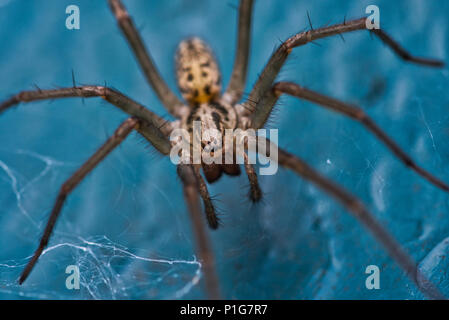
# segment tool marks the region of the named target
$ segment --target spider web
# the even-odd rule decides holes
[[[136,255],[124,247],[112,242],[106,236],[94,237],[88,240],[81,238],[72,242],[62,242],[49,247],[43,252],[41,259],[45,259],[51,253],[58,254],[61,249],[69,250],[72,257],[76,259],[80,272],[80,294],[76,298],[93,299],[127,299],[132,298],[149,299],[176,299],[183,298],[192,288],[198,284],[201,277],[201,263],[194,258],[190,260],[178,260],[152,259]],[[37,299],[63,299],[74,298],[68,290],[66,296],[59,291],[35,290],[40,283],[34,281],[31,287],[22,287],[18,285],[16,279],[18,273],[22,272],[31,256],[24,259],[0,262],[0,272],[3,276],[0,282],[0,292],[6,295]],[[156,289],[160,286],[170,286],[175,291],[166,295],[160,295]],[[177,278],[188,278],[191,277],[190,281],[172,286]],[[51,263],[57,262],[63,264],[63,260],[57,258],[53,255]],[[136,290],[140,291],[145,295],[136,294]],[[119,270],[125,268],[125,273]]]
[[[132,298],[171,299],[183,298],[197,286],[201,278],[201,263],[193,256],[189,259],[184,259],[161,257],[148,257],[146,250],[132,249],[113,241],[104,235],[89,237],[83,237],[59,231],[57,226],[49,246],[45,249],[32,275],[23,286],[18,285],[17,279],[31,256],[9,260],[4,259],[6,254],[0,257],[0,296],[7,298],[56,299],[128,299]],[[41,189],[43,182],[48,183],[53,175],[64,168],[72,168],[74,164],[62,162],[46,156],[23,150],[12,151],[13,158],[25,156],[44,165],[29,181],[18,171],[4,160],[0,160],[0,183],[9,185],[16,208],[1,216],[2,224],[7,225],[18,223],[21,230],[35,230],[31,234],[39,235],[46,222],[45,214],[40,220],[35,218],[35,211],[28,208],[34,191]],[[70,265],[76,265],[79,269],[80,290],[64,289],[65,279],[70,275],[65,273],[65,268]],[[22,242],[33,244],[30,248],[37,244],[38,238],[33,237],[32,242],[22,238]],[[61,220],[72,229],[71,223],[61,216]],[[6,237],[6,244],[11,238]],[[8,215],[13,211],[16,215]],[[6,151],[3,155],[12,153]],[[54,290],[46,289],[41,288],[54,288]]]

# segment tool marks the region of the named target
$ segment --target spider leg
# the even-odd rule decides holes
[[[238,38],[237,47],[233,70],[231,76],[231,78],[225,93],[223,97],[232,104],[236,103],[241,99],[244,89],[246,80],[251,36],[251,25],[253,4],[253,0],[241,0],[239,8],[238,33]]]
[[[351,105],[299,86],[293,83],[287,82],[279,82],[274,85],[272,93],[268,94],[258,105],[256,111],[252,114],[253,125],[257,128],[261,127],[265,122],[278,96],[283,93],[302,99],[315,103],[328,109],[342,114],[359,122],[368,130],[372,132],[375,136],[387,146],[394,155],[408,167],[437,187],[449,193],[449,186],[444,182],[437,178],[421,167],[408,155],[379,127],[375,123],[370,117],[366,115],[364,111],[358,107]]]
[[[438,289],[420,272],[415,263],[404,251],[398,243],[374,217],[358,199],[344,189],[318,173],[299,158],[279,148],[278,149],[278,164],[291,170],[303,178],[309,181],[330,195],[347,208],[350,213],[363,224],[386,249],[392,258],[397,262],[410,278],[423,293],[430,298],[435,299],[446,299]],[[270,143],[267,138],[267,143]],[[272,154],[269,156],[276,156]]]
[[[359,30],[368,30],[366,27],[366,18],[362,18],[356,20],[348,21],[341,24],[334,25],[327,27],[301,32],[291,37],[282,43],[276,51],[272,55],[253,88],[246,103],[246,108],[240,109],[239,113],[243,115],[247,115],[254,111],[255,106],[264,96],[270,89],[271,86],[293,48],[307,44],[315,40],[331,36]],[[414,57],[404,49],[381,29],[375,29],[370,31],[379,38],[397,54],[401,58],[406,61],[432,67],[443,67],[444,63],[439,60],[430,59],[426,58]]]
[[[141,119],[146,123],[151,125],[141,126],[141,133],[148,141],[154,145],[157,150],[164,154],[169,154],[170,150],[170,146],[166,137],[171,132],[171,127],[166,125],[168,122],[143,106],[124,95],[118,91],[113,89],[101,86],[80,86],[50,90],[41,90],[23,91],[0,103],[0,114],[8,109],[13,107],[21,103],[26,103],[34,101],[75,97],[87,98],[96,97],[101,97],[113,105],[119,108],[126,113]]]
[[[246,171],[250,185],[250,191],[249,195],[250,199],[253,203],[259,202],[261,200],[262,196],[262,192],[259,185],[258,181],[258,177],[255,171],[254,167],[249,161],[248,155],[244,152],[243,151],[244,163],[245,171]]]
[[[200,167],[196,166],[194,169],[194,173],[198,183],[198,190],[203,202],[206,214],[207,221],[210,228],[215,229],[219,228],[219,220],[216,213],[215,208],[212,202],[212,200],[208,191],[207,186],[203,178],[200,173]]]
[[[174,116],[180,118],[186,108],[182,102],[170,89],[162,78],[149,53],[123,3],[119,0],[107,0],[121,30],[126,38],[148,82],[154,90],[160,100],[168,111],[170,113]]]
[[[185,199],[187,203],[193,226],[193,231],[195,238],[197,251],[202,262],[204,273],[207,293],[210,299],[219,299],[220,297],[218,279],[216,275],[214,259],[208,236],[207,237],[206,229],[203,224],[201,209],[198,194],[199,192],[198,181],[195,175],[195,170],[192,165],[180,164],[177,168],[178,174],[183,184],[183,188]]]
[[[127,118],[118,128],[113,135],[65,182],[61,187],[57,198],[40,241],[39,245],[31,259],[26,266],[19,279],[19,283],[21,284],[26,280],[39,258],[48,243],[56,222],[67,197],[90,172],[113,150],[135,129],[139,128],[140,122],[137,118]]]

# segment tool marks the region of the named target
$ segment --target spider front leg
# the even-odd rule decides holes
[[[189,164],[180,164],[177,168],[178,174],[183,184],[184,195],[191,218],[197,251],[202,263],[205,279],[207,294],[210,299],[220,299],[220,292],[218,279],[216,275],[214,257],[206,230],[203,224],[201,208],[199,200],[200,187],[193,166]]]
[[[244,163],[245,171],[246,171],[248,179],[250,183],[250,188],[249,197],[252,202],[255,203],[260,201],[262,197],[262,192],[259,185],[258,180],[258,178],[253,165],[249,162],[249,158],[247,154],[243,151]]]
[[[407,255],[399,244],[374,217],[357,198],[352,195],[343,188],[335,184],[318,173],[299,158],[277,147],[278,153],[271,153],[270,157],[277,157],[277,160],[280,165],[291,170],[303,178],[309,181],[333,197],[344,206],[345,206],[352,215],[363,224],[386,249],[390,255],[400,266],[421,291],[428,297],[434,299],[447,299],[418,269],[415,262]],[[265,150],[274,150],[270,146]],[[266,139],[267,143],[273,143]]]
[[[76,97],[83,98],[101,97],[113,105],[117,107],[129,115],[145,120],[150,125],[143,129],[144,135],[152,144],[157,150],[164,154],[170,153],[170,145],[166,142],[166,137],[171,132],[171,128],[167,124],[168,122],[138,103],[116,90],[102,86],[76,86],[72,87],[49,90],[39,90],[23,91],[0,103],[0,114],[5,111],[21,103],[27,103],[35,101],[47,100]]]
[[[256,108],[256,106],[270,89],[274,81],[291,52],[295,48],[322,38],[360,30],[368,30],[366,27],[366,18],[354,20],[331,26],[298,33],[283,42],[270,58],[253,88],[245,104],[245,107],[238,110],[241,115],[250,115]],[[396,53],[399,57],[406,61],[430,67],[444,67],[444,62],[434,59],[422,58],[413,56],[403,48],[394,40],[381,29],[370,30],[374,34]]]
[[[111,137],[62,185],[42,236],[38,247],[19,278],[19,283],[21,284],[25,281],[37,262],[44,249],[48,243],[59,215],[67,197],[92,170],[109,154],[134,130],[139,129],[140,121],[136,118],[129,118],[122,123]]]
[[[184,112],[188,112],[187,109],[179,98],[170,89],[161,76],[150,55],[123,3],[119,0],[107,0],[121,30],[126,38],[148,82],[154,90],[159,99],[171,114],[176,117],[181,118]]]
[[[209,225],[211,229],[217,229],[219,225],[219,219],[216,213],[215,207],[213,204],[212,200],[208,191],[206,183],[201,175],[200,170],[201,166],[194,166],[194,173],[198,183],[198,190],[203,201],[205,211],[207,220]]]
[[[421,167],[408,155],[379,127],[375,123],[363,110],[359,108],[310,90],[289,82],[280,82],[275,84],[272,90],[257,104],[256,109],[251,118],[251,126],[254,128],[259,128],[263,126],[278,98],[282,94],[286,94],[315,103],[332,111],[340,113],[353,119],[361,123],[365,128],[371,132],[390,149],[392,153],[408,167],[413,170],[425,179],[443,191],[449,192],[449,186],[444,182],[437,178]]]
[[[236,52],[234,65],[229,84],[224,95],[224,99],[228,100],[232,104],[238,102],[242,97],[245,85],[247,73],[249,54],[251,35],[251,25],[253,6],[253,0],[241,0],[239,8],[238,33],[237,49]]]

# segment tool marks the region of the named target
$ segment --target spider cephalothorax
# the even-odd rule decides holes
[[[236,56],[230,82],[221,96],[221,78],[217,63],[207,45],[196,37],[180,43],[176,58],[176,67],[179,87],[185,102],[181,101],[166,84],[152,60],[131,18],[120,0],[109,0],[110,6],[143,71],[147,80],[168,112],[178,120],[171,122],[163,119],[155,113],[115,89],[99,86],[77,86],[74,81],[73,87],[44,90],[23,91],[0,103],[0,113],[22,102],[71,97],[101,97],[130,116],[115,132],[61,187],[38,247],[19,279],[19,283],[25,281],[47,245],[66,198],[89,173],[133,131],[138,132],[165,156],[171,155],[173,145],[169,138],[175,129],[183,129],[190,137],[193,133],[192,126],[195,122],[201,124],[201,132],[212,128],[222,134],[227,129],[259,129],[263,127],[280,95],[284,94],[308,101],[358,121],[391,151],[400,161],[432,184],[444,191],[449,192],[448,185],[421,167],[361,109],[290,82],[274,82],[291,51],[295,48],[326,37],[367,29],[393,50],[398,56],[407,61],[428,66],[440,67],[445,64],[438,60],[414,57],[405,50],[381,29],[368,29],[367,18],[356,19],[329,26],[297,33],[282,43],[271,56],[245,102],[239,104],[245,86],[249,54],[253,0],[241,0],[239,8],[239,20]],[[421,273],[416,264],[405,252],[400,245],[383,227],[357,197],[323,176],[298,157],[278,147],[276,157],[279,165],[291,170],[333,197],[364,225],[385,248],[422,292],[433,298],[444,298],[437,288]],[[218,220],[214,205],[205,182],[200,172],[201,164],[181,163],[176,167],[183,186],[184,195],[192,220],[198,254],[201,259],[209,298],[219,298],[219,284],[215,274],[213,254],[203,227],[200,199],[202,200],[208,224],[213,229],[218,228]],[[216,181],[223,172],[232,175],[240,174],[240,167],[234,162],[230,164],[202,165],[206,178],[210,182]],[[250,199],[255,202],[261,199],[258,177],[246,153],[243,153],[245,170],[250,184]],[[263,144],[269,141],[263,137],[256,137]],[[205,149],[210,141],[203,141],[201,147]],[[263,153],[263,148],[258,148],[256,153]]]

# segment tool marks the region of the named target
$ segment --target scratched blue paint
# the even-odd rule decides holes
[[[26,283],[20,287],[15,281],[35,248],[60,185],[94,151],[126,116],[98,99],[68,99],[23,105],[0,116],[0,298],[134,299],[203,298],[205,292],[197,282],[198,264],[195,260],[189,221],[174,166],[133,135],[92,173],[70,197],[63,211],[50,245]],[[313,299],[420,299],[424,298],[371,236],[335,201],[289,172],[281,170],[275,176],[260,177],[265,196],[263,204],[251,207],[246,197],[248,183],[244,177],[223,179],[210,187],[222,214],[223,228],[211,234],[222,290],[226,298]],[[448,196],[406,168],[380,143],[358,124],[308,103],[286,98],[281,101],[270,124],[270,128],[279,128],[279,144],[305,159],[315,168],[359,197],[413,257],[427,275],[448,296],[449,210]],[[359,104],[392,137],[425,168],[449,182],[449,97],[448,69],[428,69],[403,63],[377,40],[362,32],[329,39],[295,50],[279,78],[293,81],[342,100]],[[71,0],[57,1],[0,0],[0,99],[5,98],[19,90],[40,87],[70,86],[72,68],[79,84],[109,84],[164,116],[168,115],[144,80],[104,1]],[[127,0],[126,4],[170,87],[175,89],[173,57],[177,43],[187,36],[198,35],[206,39],[215,50],[226,82],[230,75],[233,59],[236,24],[235,1],[178,0],[162,1]],[[248,92],[272,51],[282,40],[308,26],[307,10],[315,27],[362,16],[371,1],[290,1],[258,0],[255,6]],[[382,26],[406,48],[418,55],[448,59],[448,1],[394,1],[378,0]],[[79,5],[81,12],[81,30],[71,32],[65,28],[65,7],[71,4]],[[68,290],[65,285],[67,265],[79,265],[82,283],[80,290]],[[365,269],[369,264],[380,267],[380,290],[367,290]]]

